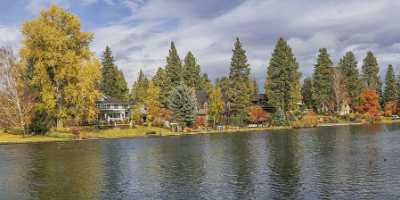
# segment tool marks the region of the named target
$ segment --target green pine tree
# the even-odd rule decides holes
[[[357,105],[358,104],[359,96],[361,92],[361,83],[357,66],[357,61],[353,53],[354,52],[348,51],[345,55],[339,62],[339,69],[340,69],[343,76],[344,84],[347,90],[349,96],[351,100],[351,107],[353,107]]]
[[[182,80],[183,82],[183,69],[182,64],[175,46],[174,42],[171,42],[171,46],[170,48],[168,57],[166,59],[167,63],[165,68],[168,82],[169,89],[171,89],[167,91],[171,91],[172,88],[174,88],[179,85]]]
[[[179,84],[176,88],[175,87],[169,96],[168,101],[170,110],[172,111],[173,119],[178,122],[184,122],[186,126],[191,126],[195,120],[196,114],[196,107],[197,101],[194,95],[193,96],[193,91],[192,89],[188,87],[182,82],[183,83]]]
[[[392,65],[389,65],[386,73],[385,80],[385,85],[384,89],[383,98],[384,103],[385,103],[399,99],[398,98],[398,88],[399,90],[396,80],[394,71]]]
[[[127,86],[127,83],[123,74],[117,67],[114,63],[114,59],[112,55],[112,52],[109,46],[107,46],[103,54],[102,61],[102,79],[100,84],[101,90],[103,94],[122,100],[127,100],[129,90]]]
[[[362,76],[363,86],[370,89],[373,89],[379,92],[381,91],[382,84],[380,79],[379,76],[379,66],[376,58],[373,53],[369,51],[363,61],[362,70]]]
[[[300,82],[301,74],[298,69],[299,67],[295,57],[294,56],[291,49],[287,43],[283,38],[279,38],[271,58],[269,64],[267,71],[267,77],[265,85],[266,94],[269,99],[269,103],[273,106],[279,109],[284,113],[298,109],[298,104],[301,100],[301,93]]]
[[[239,116],[243,119],[247,113],[247,109],[250,105],[251,101],[251,93],[252,95],[250,77],[249,78],[250,73],[250,69],[249,65],[247,61],[246,51],[242,48],[243,47],[238,37],[234,45],[233,54],[231,60],[231,65],[230,69],[229,78],[230,86],[228,90],[228,95],[230,107],[231,114]]]
[[[312,77],[313,83],[312,87],[313,91],[312,95],[313,101],[318,112],[326,112],[330,110],[332,99],[331,99],[333,90],[332,92],[331,72],[330,68],[331,68],[333,64],[327,51],[327,49],[323,48],[319,50],[317,62],[314,68],[313,79]]]
[[[305,78],[303,83],[302,90],[301,88],[303,102],[306,108],[308,109],[312,109],[314,105],[313,98],[313,89],[312,78]]]
[[[200,65],[198,65],[196,59],[192,53],[192,52],[189,51],[185,57],[184,60],[183,75],[184,83],[189,87],[197,89],[201,89],[199,87],[200,84],[198,84],[201,77],[200,72]]]

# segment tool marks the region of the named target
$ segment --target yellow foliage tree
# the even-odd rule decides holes
[[[29,84],[38,90],[38,107],[46,110],[50,115],[55,117],[57,122],[57,127],[63,127],[63,119],[67,119],[86,116],[93,116],[94,110],[94,100],[99,93],[94,84],[100,79],[97,70],[98,64],[89,48],[89,45],[93,37],[92,33],[81,31],[80,19],[76,16],[57,6],[51,6],[49,9],[42,11],[38,17],[23,24],[22,28],[23,40],[23,46],[21,50],[21,60],[23,65],[27,67],[26,71],[30,72],[30,76]],[[85,108],[84,113],[74,114],[78,108]]]
[[[211,117],[212,117],[214,125],[214,127],[216,123],[220,121],[220,117],[222,112],[224,108],[224,102],[223,102],[221,89],[218,87],[213,87],[211,91],[210,96],[208,100],[208,112]]]
[[[153,83],[153,81],[150,81],[148,87],[146,91],[146,95],[144,97],[144,104],[146,105],[148,114],[148,119],[152,120],[155,117],[159,115],[160,107],[161,106],[160,99],[160,88]]]

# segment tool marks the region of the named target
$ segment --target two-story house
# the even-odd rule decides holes
[[[129,118],[129,107],[128,102],[125,102],[115,98],[107,96],[101,96],[96,103],[97,108],[99,109],[99,113],[98,120],[108,122],[108,123],[118,121],[123,121]]]

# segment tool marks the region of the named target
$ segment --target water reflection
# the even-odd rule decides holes
[[[266,133],[202,135],[183,137],[127,139],[99,141],[43,144],[13,145],[0,145],[0,199],[72,199],[76,200],[85,199],[212,199],[398,199],[400,195],[400,158],[400,125],[375,126],[354,126],[330,127],[311,129],[273,131]]]

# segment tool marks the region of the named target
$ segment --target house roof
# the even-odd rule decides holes
[[[205,104],[208,100],[208,96],[207,92],[202,90],[198,90],[197,92],[196,90],[196,95],[197,103],[200,105],[204,105],[204,102]]]
[[[127,102],[125,102],[117,98],[106,95],[103,95],[103,96],[99,98],[98,102],[104,103],[117,104],[127,104]]]

